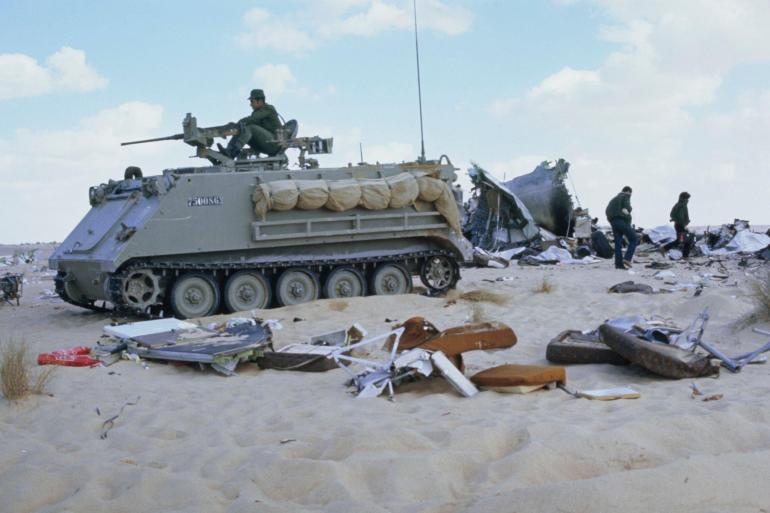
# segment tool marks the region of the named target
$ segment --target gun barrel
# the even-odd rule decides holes
[[[124,146],[145,143],[154,142],[168,140],[178,140],[184,138],[184,134],[176,134],[170,136],[140,140],[136,141],[124,142],[121,143],[121,146]]]

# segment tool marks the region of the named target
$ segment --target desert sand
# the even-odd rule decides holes
[[[736,375],[723,370],[717,379],[673,380],[660,378],[636,366],[583,365],[567,367],[568,386],[581,389],[629,386],[641,393],[640,399],[602,402],[574,398],[557,389],[517,395],[485,391],[471,399],[463,398],[441,377],[400,386],[392,403],[384,397],[362,400],[349,395],[342,369],[319,374],[261,370],[254,364],[241,364],[236,377],[150,361],[147,367],[125,360],[104,368],[57,368],[48,395],[34,396],[14,404],[0,397],[0,512],[229,512],[551,512],[770,512],[770,364],[749,366]],[[662,317],[684,328],[708,304],[712,314],[704,338],[731,355],[755,349],[770,338],[751,331],[752,326],[770,330],[770,323],[752,320],[753,305],[747,270],[727,261],[728,280],[712,280],[696,298],[691,290],[655,295],[606,293],[610,285],[627,280],[663,286],[643,264],[652,258],[640,256],[631,272],[614,270],[610,260],[594,264],[464,270],[458,290],[486,289],[507,295],[507,304],[480,303],[485,318],[510,324],[518,336],[518,345],[504,351],[467,353],[466,375],[500,363],[545,364],[546,343],[564,329],[593,330],[606,319],[633,314]],[[421,314],[442,329],[464,323],[473,312],[472,302],[407,295],[338,301],[322,300],[294,307],[253,312],[257,317],[280,320],[284,328],[273,335],[276,348],[358,322],[372,335],[386,331],[396,322]],[[32,354],[96,342],[112,317],[39,296],[53,285],[52,279],[26,265],[1,270],[23,270],[28,278],[21,306],[0,306],[0,337],[26,341]],[[680,281],[690,281],[697,271],[717,271],[677,262],[673,270]],[[121,411],[106,439],[100,438],[103,421]],[[693,381],[705,396],[722,394],[722,399],[705,402],[691,394]],[[550,293],[534,292],[545,277],[554,287]]]

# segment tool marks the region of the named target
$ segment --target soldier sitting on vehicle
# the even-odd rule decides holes
[[[262,89],[253,89],[248,99],[253,110],[250,115],[239,120],[239,133],[231,138],[226,148],[218,144],[219,152],[230,158],[236,158],[239,154],[244,145],[248,144],[257,155],[263,153],[269,156],[274,156],[282,151],[281,145],[276,142],[277,136],[277,131],[283,127],[276,110],[272,105],[265,103],[265,95]]]

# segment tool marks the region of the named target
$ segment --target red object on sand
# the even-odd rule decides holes
[[[58,350],[50,353],[42,353],[38,355],[37,361],[38,365],[56,365],[82,367],[99,365],[100,361],[89,356],[91,349],[85,346],[79,346],[74,348]]]

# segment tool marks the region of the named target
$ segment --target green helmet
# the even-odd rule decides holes
[[[262,89],[252,89],[250,95],[248,99],[251,100],[263,100],[265,99],[265,95]]]

